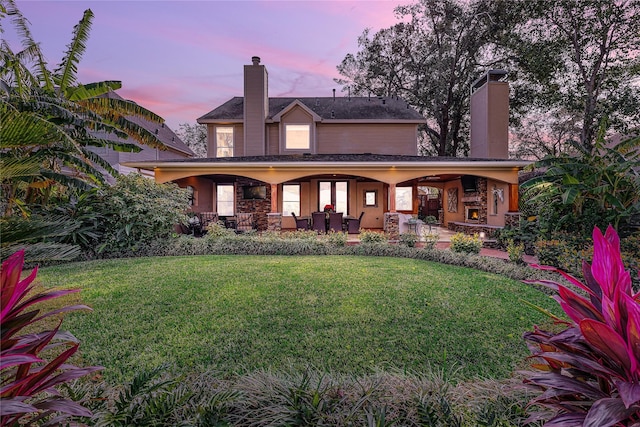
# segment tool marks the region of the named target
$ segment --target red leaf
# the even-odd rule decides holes
[[[0,361],[0,369],[5,369],[14,366],[26,363],[38,363],[43,361],[39,358],[33,355],[27,354],[14,354],[12,355],[4,355]]]
[[[561,305],[566,314],[575,322],[578,324],[586,318],[602,321],[604,320],[600,312],[590,302],[563,286],[559,286],[559,296],[562,300]]]
[[[589,319],[585,319],[580,324],[580,329],[585,339],[594,347],[615,361],[619,365],[625,369],[628,375],[631,369],[631,364],[626,344],[621,336],[609,326],[603,323]]]
[[[627,409],[632,405],[640,400],[640,383],[636,382],[630,382],[618,381],[614,383],[618,389],[621,398]]]
[[[627,316],[626,332],[628,349],[630,354],[632,355],[636,365],[636,371],[640,366],[640,305],[636,303],[634,299],[627,295],[623,295],[621,303],[626,308]],[[640,378],[636,377],[638,381]]]
[[[72,289],[68,290],[60,290],[37,294],[15,307],[15,311],[18,312],[24,310],[25,308],[34,304],[52,299],[72,293],[75,293],[81,291],[78,289]]]
[[[28,397],[26,396],[17,397],[2,399],[2,405],[0,405],[0,416],[14,415],[19,414],[23,414],[32,412],[36,412],[37,410],[34,406],[21,402]]]
[[[595,227],[593,232],[594,250],[593,259],[591,269],[593,276],[603,290],[603,294],[613,299],[613,294],[616,287],[622,287],[621,291],[631,295],[630,280],[625,280],[624,275],[625,275],[624,266],[621,256],[619,239],[614,229],[609,226],[604,237],[599,228]]]
[[[637,411],[637,408],[627,409],[621,398],[607,398],[596,401],[588,412],[584,422],[583,427],[609,427],[614,425],[617,423],[626,419]]]
[[[545,427],[575,427],[582,426],[586,414],[576,413],[571,413],[569,414],[563,414],[553,418],[544,424]]]
[[[11,312],[14,306],[26,293],[29,286],[36,276],[37,272],[37,267],[33,269],[32,273],[25,279],[19,281],[22,271],[25,251],[21,250],[10,256],[2,265],[0,276],[0,284],[2,292],[0,292],[0,302],[1,306],[0,317],[0,323],[4,320],[7,315]]]
[[[39,409],[48,410],[69,414],[75,416],[90,417],[93,415],[90,410],[75,402],[66,399],[56,398],[52,398],[38,403],[34,405]]]

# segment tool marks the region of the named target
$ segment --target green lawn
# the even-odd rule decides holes
[[[130,379],[135,372],[167,362],[184,371],[212,369],[222,374],[243,373],[260,368],[301,369],[305,366],[342,373],[362,374],[382,369],[395,369],[419,372],[428,364],[448,369],[459,368],[462,377],[508,377],[528,354],[520,335],[535,324],[546,323],[547,319],[522,301],[528,301],[559,313],[555,301],[527,285],[485,272],[411,259],[370,257],[201,256],[128,259],[79,263],[41,269],[38,276],[44,286],[82,288],[81,300],[93,308],[93,312],[69,314],[64,326],[80,339],[83,363],[104,365],[107,379],[119,381]]]

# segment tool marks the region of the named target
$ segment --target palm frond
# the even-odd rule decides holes
[[[86,9],[80,22],[74,26],[72,39],[60,64],[54,72],[54,80],[63,94],[67,95],[67,89],[76,84],[77,65],[86,49],[86,41],[88,40],[91,26],[94,15],[90,9]]]
[[[11,20],[21,38],[21,43],[23,47],[23,52],[27,54],[34,60],[37,71],[36,75],[41,82],[46,90],[52,91],[54,87],[52,79],[47,67],[47,63],[40,49],[39,44],[35,42],[29,28],[28,22],[21,13],[17,7],[14,0],[7,0],[6,11],[7,15],[12,17]]]
[[[76,86],[67,90],[68,100],[75,101],[85,100],[87,99],[97,97],[110,91],[120,89],[122,85],[121,81],[102,81],[104,82],[99,82]]]
[[[4,182],[8,180],[13,180],[22,177],[35,177],[39,175],[41,170],[41,164],[42,160],[36,156],[23,156],[14,158],[4,155],[0,159],[0,181]]]
[[[48,242],[39,242],[37,243],[26,243],[4,246],[0,247],[0,256],[3,261],[11,255],[19,250],[24,250],[24,261],[27,266],[45,262],[58,261],[71,261],[77,259],[82,252],[80,246],[71,244]]]
[[[142,118],[146,120],[160,124],[164,123],[164,119],[151,111],[133,102],[122,99],[117,99],[105,97],[98,97],[80,101],[80,103],[98,114],[102,116],[111,118],[114,123],[120,116],[133,116]]]

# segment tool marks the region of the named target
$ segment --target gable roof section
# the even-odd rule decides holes
[[[370,122],[425,123],[426,119],[401,99],[396,97],[273,97],[269,97],[269,112],[266,122],[278,121],[281,115],[285,113],[292,104],[298,103],[320,118],[321,122]],[[198,123],[243,123],[244,97],[234,97],[215,109],[197,119]]]
[[[283,115],[291,111],[297,107],[302,109],[312,117],[313,121],[321,121],[322,119],[321,117],[299,100],[297,99],[284,108],[279,112],[273,116],[272,120],[277,122],[281,121]]]

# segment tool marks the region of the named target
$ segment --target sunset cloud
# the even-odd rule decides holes
[[[197,118],[234,96],[242,96],[243,65],[250,63],[252,56],[259,55],[269,72],[269,92],[271,96],[331,96],[332,89],[341,90],[333,80],[339,76],[336,67],[346,55],[357,51],[357,39],[367,27],[375,31],[398,22],[393,12],[396,6],[411,3],[405,0],[257,1],[141,1],[119,2],[91,1],[40,1],[34,0],[17,4],[30,23],[34,39],[40,43],[52,68],[62,57],[71,38],[73,26],[81,19],[84,9],[91,8],[95,16],[87,49],[78,67],[79,78],[84,83],[106,80],[122,80],[123,86],[119,93],[164,117],[173,129],[183,122],[194,123]],[[13,46],[19,47],[19,38],[9,30],[2,35]]]

